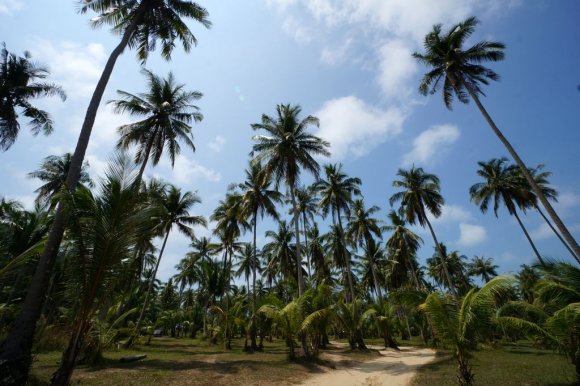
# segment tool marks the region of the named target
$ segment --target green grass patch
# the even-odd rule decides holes
[[[496,349],[483,349],[474,353],[471,363],[475,378],[475,385],[528,386],[564,386],[579,385],[575,370],[566,357],[548,350],[535,349],[530,343],[519,343],[517,344],[508,344]],[[449,351],[441,350],[441,359],[420,368],[412,383],[413,386],[442,385],[457,385],[456,378],[457,364]]]

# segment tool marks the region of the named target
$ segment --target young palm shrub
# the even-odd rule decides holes
[[[419,307],[428,317],[436,336],[444,343],[452,346],[458,365],[457,379],[460,385],[473,385],[474,376],[469,361],[471,354],[478,342],[487,336],[494,322],[495,310],[498,300],[512,289],[513,279],[505,276],[499,276],[486,283],[481,289],[473,288],[461,299],[456,299],[441,292],[431,293]]]
[[[296,340],[302,330],[302,312],[300,302],[297,300],[293,300],[284,307],[272,304],[266,304],[259,308],[257,312],[263,315],[268,319],[272,320],[277,328],[281,331],[289,350],[288,354],[288,358],[293,361],[296,357],[295,350],[296,344]]]
[[[385,348],[392,348],[396,350],[400,350],[398,344],[394,337],[394,332],[396,321],[396,312],[391,303],[387,301],[384,301],[379,304],[373,304],[362,316],[362,320],[371,320],[375,322],[378,330],[384,339],[384,344]]]
[[[52,379],[52,385],[68,385],[76,359],[91,328],[93,319],[105,300],[112,295],[113,284],[131,253],[138,234],[144,231],[150,213],[146,210],[136,210],[138,203],[131,187],[135,177],[132,168],[132,163],[124,155],[119,155],[110,162],[105,179],[101,185],[101,194],[95,198],[89,190],[81,189],[66,198],[65,203],[69,208],[71,225],[70,230],[71,241],[68,249],[75,258],[75,263],[68,266],[67,289],[74,301],[73,306],[76,310],[72,326],[69,344],[63,355],[60,365]]]

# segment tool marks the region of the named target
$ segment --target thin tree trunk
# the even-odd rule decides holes
[[[76,360],[83,344],[86,333],[88,330],[88,323],[85,321],[86,317],[82,317],[79,323],[73,332],[73,335],[70,340],[67,348],[62,357],[59,367],[52,376],[50,386],[67,386],[73,373]]]
[[[527,230],[519,217],[516,210],[514,210],[513,213],[518,223],[522,229],[533,250],[536,255],[536,256],[543,266],[544,262],[541,256],[531,238],[527,231]]]
[[[570,233],[549,202],[544,195],[531,174],[529,170],[510,143],[496,125],[480,101],[478,97],[471,87],[462,80],[461,80],[492,130],[504,145],[514,160],[521,170],[527,181],[557,227],[572,249],[577,257],[580,256],[580,247],[574,238]]]
[[[382,298],[382,294],[379,283],[377,279],[375,266],[374,261],[371,261],[371,270],[373,278],[375,288],[377,296],[379,301],[376,303],[380,303],[380,302]],[[374,241],[372,241],[372,238],[365,237],[366,247],[367,245],[367,251],[368,251]]]
[[[436,246],[436,248],[439,253],[444,273],[446,277],[446,280],[448,283],[449,288],[454,298],[457,298],[457,293],[455,287],[453,283],[446,263],[444,254],[433,229],[426,215],[424,217]]]
[[[65,209],[61,201],[57,207],[56,213],[48,236],[44,251],[40,257],[28,291],[20,312],[2,347],[0,355],[0,362],[6,361],[5,366],[10,369],[10,373],[5,378],[7,384],[16,384],[23,383],[27,377],[32,360],[31,352],[36,325],[45,299],[46,291],[55,262],[66,225]],[[100,102],[117,60],[124,50],[137,26],[142,20],[144,14],[146,2],[141,2],[131,23],[124,32],[121,41],[112,52],[104,68],[90,101],[73,156],[70,165],[66,180],[66,186],[69,191],[74,191],[78,183],[86,151]]]
[[[296,243],[295,250],[296,248],[296,255],[297,273],[299,296],[301,297],[304,292],[304,284],[302,272],[302,264],[300,238],[298,221],[299,222],[297,206],[294,189],[294,185],[290,187],[291,199],[293,208]]]
[[[251,346],[251,350],[254,351],[258,349],[256,341],[256,297],[256,293],[257,257],[257,209],[254,212],[254,219],[253,223],[254,227],[253,232],[253,253],[252,268],[253,272],[252,285],[252,320],[250,330]]]
[[[170,231],[168,230],[164,239],[156,265],[151,277],[146,295],[143,306],[140,313],[139,317],[135,325],[135,329],[134,333],[128,340],[125,345],[126,348],[131,347],[134,342],[135,338],[139,335],[140,326],[147,308],[149,304],[150,296],[152,291],[156,276],[160,263],[168,238]]]
[[[136,179],[134,183],[136,190],[139,190],[143,175],[147,165],[149,159],[150,153],[152,149],[153,143],[154,138],[158,130],[158,128],[156,128],[151,136],[150,140],[148,141],[146,149],[145,154],[143,157],[143,160]]]
[[[303,211],[302,215],[303,219],[303,224],[305,243],[305,253],[307,260],[307,270],[309,279],[313,278],[312,277],[311,272],[311,267],[310,258],[308,250],[308,245],[307,230],[308,232],[307,226],[307,222],[306,213]]]
[[[562,237],[558,231],[554,228],[552,224],[547,217],[546,217],[537,204],[535,204],[535,207],[539,213],[557,237],[570,253],[575,260],[580,264],[580,260],[578,256],[576,256],[570,247]]]
[[[339,231],[340,235],[344,248],[344,255],[347,272],[347,276],[349,287],[351,299],[352,303],[355,301],[355,297],[354,286],[352,280],[352,274],[350,262],[350,257],[347,249],[343,231],[342,222],[338,206],[336,206],[337,215]]]

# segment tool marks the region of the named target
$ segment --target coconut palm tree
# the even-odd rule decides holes
[[[297,278],[300,297],[304,292],[304,284],[302,275],[301,250],[296,192],[302,168],[318,178],[320,168],[318,162],[312,157],[318,155],[329,156],[329,143],[307,132],[310,125],[318,126],[319,122],[313,115],[299,120],[301,109],[299,105],[281,104],[276,106],[276,116],[270,116],[263,114],[260,123],[251,124],[254,130],[264,130],[267,135],[256,135],[252,138],[255,142],[251,155],[255,157],[253,163],[263,163],[264,172],[267,179],[272,178],[278,187],[283,180],[290,193],[294,217]]]
[[[399,214],[410,224],[415,224],[417,221],[421,227],[428,227],[435,244],[435,248],[439,250],[441,263],[448,287],[452,294],[456,297],[456,291],[450,276],[448,268],[445,263],[446,255],[441,249],[433,228],[427,216],[427,211],[436,218],[441,215],[441,209],[444,204],[444,200],[440,193],[440,184],[439,179],[436,175],[424,172],[423,168],[413,166],[410,170],[399,169],[397,175],[402,178],[393,182],[394,187],[402,188],[404,190],[394,193],[389,200],[391,206],[396,202],[400,201],[401,205],[399,209]]]
[[[491,41],[481,41],[468,48],[463,47],[468,38],[472,35],[479,21],[475,17],[471,17],[453,26],[447,31],[443,33],[441,24],[434,25],[432,31],[426,35],[424,42],[425,54],[416,53],[412,56],[432,69],[423,77],[418,90],[424,95],[436,93],[443,79],[442,91],[444,102],[447,108],[451,109],[454,96],[462,103],[469,103],[468,94],[475,103],[494,133],[498,137],[518,166],[540,201],[574,252],[575,256],[580,256],[580,247],[561,220],[553,208],[530,172],[511,144],[499,129],[480,101],[479,96],[484,94],[480,86],[489,84],[488,80],[499,80],[499,75],[489,68],[484,67],[481,63],[491,61],[493,62],[503,60],[505,45],[499,42]]]
[[[127,157],[120,155],[110,162],[105,179],[100,187],[101,193],[96,198],[88,189],[81,189],[73,193],[74,197],[64,197],[64,204],[68,206],[73,224],[69,231],[71,239],[66,251],[74,257],[74,264],[68,265],[67,291],[71,292],[72,306],[75,310],[71,337],[67,348],[64,352],[59,367],[53,376],[51,385],[68,385],[73,371],[76,358],[91,327],[91,322],[97,311],[113,293],[117,273],[121,270],[125,259],[129,256],[138,234],[148,225],[147,219],[152,213],[140,209],[137,197],[133,193],[131,187],[136,175],[135,171]]]
[[[317,223],[313,223],[308,232],[308,236],[310,241],[308,245],[308,251],[314,271],[314,275],[317,285],[319,285],[323,282],[330,285],[332,281],[331,272],[331,264],[325,253],[322,237],[320,234]]]
[[[37,81],[45,78],[50,74],[46,68],[31,61],[31,56],[28,52],[24,52],[24,56],[20,57],[7,51],[4,42],[0,51],[0,150],[6,151],[13,145],[20,131],[19,114],[18,109],[26,117],[30,119],[31,131],[35,136],[42,132],[47,136],[53,132],[53,123],[48,113],[32,105],[29,100],[44,96],[59,96],[63,101],[67,98],[61,87],[56,85]]]
[[[478,276],[486,283],[490,281],[493,277],[497,276],[497,271],[498,266],[493,263],[493,259],[484,257],[474,256],[472,260],[468,264],[468,276]]]
[[[183,84],[177,84],[172,73],[164,79],[145,69],[141,71],[147,79],[147,92],[135,95],[118,89],[117,93],[122,99],[110,101],[116,113],[128,113],[132,116],[144,117],[142,120],[118,127],[120,138],[117,144],[117,148],[126,149],[133,145],[137,145],[137,150],[134,161],[141,164],[137,181],[139,185],[149,159],[156,166],[160,160],[164,149],[168,150],[172,167],[176,157],[180,152],[179,142],[182,142],[195,152],[190,122],[200,122],[204,116],[199,112],[199,108],[191,103],[201,98],[202,94],[197,91],[186,91]]]
[[[71,161],[72,153],[66,153],[61,156],[57,156],[53,155],[46,157],[38,170],[28,173],[28,178],[36,178],[45,183],[36,190],[37,196],[36,201],[40,203],[50,203],[51,209],[57,204],[53,199],[61,190],[65,186],[65,182]],[[83,187],[94,187],[94,184],[86,170],[89,166],[88,162],[84,162],[78,183]]]
[[[549,184],[548,178],[552,173],[548,171],[542,171],[544,164],[540,164],[534,168],[530,168],[530,173],[546,198],[552,201],[557,202],[558,193],[556,189],[552,188]],[[580,257],[575,255],[573,251],[543,212],[538,204],[537,198],[532,189],[525,179],[525,176],[521,175],[522,182],[526,187],[526,189],[530,198],[530,205],[535,208],[550,228],[576,261],[580,264]],[[518,168],[518,172],[520,172]]]
[[[182,234],[193,239],[195,238],[193,227],[198,226],[207,227],[207,220],[202,216],[195,216],[190,214],[191,209],[196,203],[201,203],[201,199],[194,192],[186,192],[182,194],[181,190],[174,185],[168,184],[163,195],[160,199],[161,215],[159,219],[159,228],[163,231],[164,237],[162,245],[149,284],[142,308],[138,319],[135,324],[135,333],[134,337],[139,334],[139,328],[149,304],[154,281],[165,249],[170,232],[175,227]],[[128,347],[134,342],[134,338],[127,342]]]
[[[160,41],[162,58],[169,60],[178,40],[187,52],[198,41],[181,17],[190,18],[209,28],[211,24],[208,18],[208,12],[197,4],[188,0],[149,1],[143,0],[96,0],[86,1],[82,0],[80,10],[81,14],[91,10],[99,15],[91,20],[95,28],[107,24],[111,25],[114,31],[122,35],[121,40],[111,53],[106,63],[89,103],[72,159],[66,181],[67,190],[73,191],[79,180],[85,155],[96,116],[104,92],[117,60],[126,47],[137,48],[137,56],[143,64],[156,46],[156,42]],[[40,258],[29,290],[19,315],[2,346],[0,360],[6,360],[12,369],[10,377],[18,384],[27,376],[31,362],[31,350],[36,324],[39,318],[46,291],[66,225],[64,208],[59,206],[55,215],[44,251]]]
[[[489,333],[496,312],[495,308],[499,298],[510,292],[513,282],[511,278],[498,276],[486,284],[481,289],[475,288],[471,289],[462,299],[451,298],[440,292],[430,294],[420,308],[427,316],[437,338],[453,347],[455,357],[458,364],[458,371],[457,378],[460,385],[473,385],[473,373],[469,363],[470,354],[476,347],[477,343]]]
[[[373,235],[381,240],[382,237],[381,230],[378,224],[379,220],[371,216],[381,209],[376,205],[366,209],[363,199],[357,199],[352,203],[352,207],[350,211],[349,221],[346,232],[346,237],[356,243],[361,247],[364,247],[367,253],[373,250],[374,244],[378,244],[374,240]],[[376,293],[379,300],[383,298],[376,271],[378,268],[373,258],[370,266]],[[374,256],[374,253],[368,256]]]
[[[403,218],[398,215],[395,211],[390,211],[388,215],[391,224],[384,227],[386,231],[392,232],[391,237],[387,240],[386,245],[390,259],[398,263],[398,266],[406,268],[407,272],[411,273],[416,289],[420,290],[422,286],[418,279],[416,267],[418,266],[416,259],[418,250],[420,245],[423,241],[420,236],[417,235],[404,225],[406,224]]]
[[[321,179],[315,183],[315,188],[320,198],[319,204],[325,217],[331,211],[334,225],[336,225],[339,237],[343,239],[341,244],[344,246],[344,253],[346,273],[348,280],[350,294],[350,298],[353,302],[355,298],[354,286],[352,280],[352,274],[350,264],[350,256],[346,247],[346,241],[344,238],[344,229],[342,225],[342,212],[348,217],[350,216],[350,207],[353,201],[353,196],[361,196],[360,186],[362,182],[358,177],[348,177],[342,170],[342,164],[334,165],[328,163],[325,167],[325,173],[326,179]]]
[[[529,194],[518,175],[516,166],[505,164],[509,161],[504,157],[499,159],[493,159],[487,162],[477,162],[480,167],[476,173],[485,180],[483,182],[477,183],[471,186],[469,191],[472,201],[479,206],[482,213],[486,213],[492,200],[494,213],[497,218],[500,204],[503,202],[509,214],[514,216],[522,229],[534,252],[539,261],[543,261],[541,256],[517,212],[518,207],[523,211],[530,205],[531,199]]]
[[[311,277],[311,263],[310,259],[308,238],[309,222],[314,224],[314,216],[318,211],[318,204],[316,194],[312,185],[296,189],[296,194],[297,208],[299,212],[299,217],[301,217],[304,237],[304,248],[307,260],[307,270],[309,278]],[[292,207],[290,210],[290,214],[292,214]]]
[[[263,250],[264,254],[270,256],[268,264],[271,267],[275,267],[275,272],[280,275],[288,279],[293,277],[296,270],[295,266],[296,262],[294,258],[295,256],[292,249],[294,247],[293,242],[295,235],[289,227],[286,221],[283,220],[278,222],[278,227],[277,231],[269,230],[264,234],[270,241],[264,245]]]

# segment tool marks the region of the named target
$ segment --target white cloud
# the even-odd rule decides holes
[[[85,45],[64,41],[58,43],[54,43],[44,39],[38,39],[33,45],[31,51],[35,59],[48,65],[51,75],[51,80],[63,87],[68,97],[72,99],[90,96],[101,73],[106,56],[103,45],[96,43],[92,43]]]
[[[221,180],[221,174],[213,169],[208,168],[189,158],[183,155],[178,155],[175,160],[175,164],[172,170],[170,161],[164,158],[164,160],[160,162],[165,169],[169,169],[168,173],[171,175],[170,181],[178,185],[190,184],[196,180],[203,179],[213,182],[217,182]]]
[[[15,13],[23,9],[24,7],[24,2],[19,0],[0,0],[0,15],[5,14],[3,15],[11,16]]]
[[[105,169],[106,171],[108,165],[107,161],[102,159],[95,154],[90,153],[85,156],[85,160],[89,162],[89,174],[94,183],[98,183],[102,177],[104,178]]]
[[[471,246],[476,245],[482,242],[486,239],[487,235],[486,229],[482,226],[469,224],[465,223],[459,223],[460,237],[456,244],[463,246]]]
[[[389,98],[397,97],[401,99],[408,97],[411,93],[411,89],[409,82],[418,70],[416,60],[411,56],[413,51],[408,43],[400,39],[393,39],[384,43],[381,47],[378,54],[379,58],[377,81],[384,95]]]
[[[445,224],[457,222],[466,222],[472,220],[473,218],[472,214],[469,211],[458,205],[443,205],[442,209],[441,214],[438,218],[434,218],[430,213],[427,214],[428,218],[432,223]]]
[[[460,135],[459,129],[453,125],[446,124],[434,126],[423,132],[413,140],[413,147],[411,151],[403,156],[403,165],[410,165],[416,163],[420,164],[431,163],[443,154],[446,149],[458,139]]]
[[[312,40],[313,33],[311,29],[303,24],[300,20],[292,16],[287,16],[282,24],[282,28],[285,33],[293,38],[297,43],[302,44],[309,44]]]
[[[573,192],[569,192],[560,193],[558,199],[558,203],[554,205],[556,205],[560,208],[564,210],[566,210],[576,206],[580,205],[580,195],[577,194]]]
[[[226,142],[226,139],[222,136],[218,135],[211,141],[208,144],[209,149],[217,153],[221,152]]]
[[[533,240],[538,240],[547,239],[555,235],[548,225],[548,224],[544,222],[544,223],[540,224],[537,228],[530,231],[530,235]]]
[[[385,111],[367,104],[363,101],[353,96],[348,96],[325,102],[321,109],[314,114],[320,119],[320,129],[315,134],[327,140],[331,143],[332,158],[336,160],[342,159],[348,155],[360,157],[366,154],[389,138],[398,135],[401,131],[406,115],[401,109],[391,107]]]

